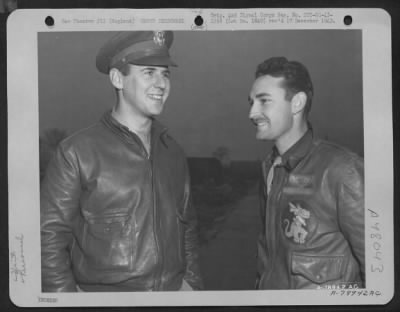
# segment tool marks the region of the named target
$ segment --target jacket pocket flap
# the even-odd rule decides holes
[[[331,281],[341,279],[341,269],[343,261],[343,256],[318,256],[310,255],[292,254],[292,273],[295,274],[301,275],[305,277],[315,283],[320,284]]]
[[[129,216],[107,216],[109,217],[97,218],[89,220],[88,221],[89,228],[91,233],[96,234],[102,234],[109,235],[121,233],[122,230],[127,226],[129,218]]]

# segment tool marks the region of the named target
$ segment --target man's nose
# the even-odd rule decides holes
[[[255,101],[251,106],[249,113],[249,119],[253,119],[254,118],[258,115],[259,115],[259,107]]]
[[[167,79],[169,78],[167,78],[163,75],[161,74],[160,74],[156,75],[156,76],[154,85],[159,88],[164,89],[165,89],[167,84]]]

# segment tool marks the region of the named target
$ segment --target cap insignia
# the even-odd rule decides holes
[[[153,42],[154,40],[155,44],[160,45],[158,46],[163,46],[165,43],[165,32],[163,31],[154,31]]]

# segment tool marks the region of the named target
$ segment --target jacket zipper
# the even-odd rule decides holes
[[[155,146],[155,138],[152,136],[150,144],[151,144],[150,148],[150,152],[147,151],[143,143],[140,138],[136,135],[137,138],[140,143],[144,155],[149,164],[149,170],[151,179],[151,183],[153,200],[153,231],[154,239],[156,247],[156,267],[158,267],[158,271],[156,268],[154,283],[154,290],[161,290],[162,286],[162,274],[163,270],[162,255],[162,248],[160,245],[158,229],[160,224],[158,215],[157,210],[157,198],[155,190],[155,186],[153,166],[153,157],[152,157]]]
[[[150,172],[152,189],[153,203],[153,230],[154,238],[157,250],[156,253],[156,266],[159,269],[155,271],[154,290],[161,290],[163,266],[162,259],[162,247],[160,246],[159,233],[159,229],[160,225],[159,218],[157,211],[157,198],[155,190],[155,183],[153,167],[153,158],[151,157],[154,147],[154,140],[152,140],[151,145],[150,154],[148,154],[148,159],[150,166]],[[143,145],[144,151],[145,149]]]
[[[282,193],[277,191],[281,189],[285,182],[286,178],[281,176],[281,174],[278,175],[277,168],[276,166],[274,169],[274,177],[279,179],[280,184],[275,187],[271,187],[270,195],[268,195],[267,204],[268,210],[270,219],[272,219],[275,226],[274,231],[274,240],[270,240],[267,244],[270,248],[268,253],[271,255],[270,268],[266,281],[268,281],[272,273],[274,265],[276,261],[276,249],[278,233],[278,229],[281,223],[276,222],[277,215],[281,214],[280,213],[278,205],[280,200],[281,194]],[[270,236],[266,231],[266,237]],[[275,206],[271,206],[274,202]],[[268,218],[267,213],[266,214],[266,219]],[[270,218],[272,214],[273,218]],[[266,225],[267,221],[265,219]],[[276,184],[276,178],[275,181]]]
[[[154,187],[154,178],[152,164],[151,160],[149,161],[150,165],[150,172],[152,189],[153,203],[153,231],[154,239],[156,247],[156,262],[157,268],[160,264],[161,266],[160,255],[160,245],[159,243],[157,230],[158,226],[158,216],[156,206],[156,197]],[[159,290],[160,286],[160,273],[156,269],[155,275],[154,286],[154,290]]]
[[[153,215],[153,231],[154,239],[156,247],[156,267],[159,267],[159,270],[156,270],[155,274],[154,285],[154,290],[160,290],[161,282],[162,270],[163,272],[162,265],[161,252],[160,243],[158,237],[158,231],[157,231],[159,224],[157,210],[157,204],[155,188],[153,166],[153,161],[151,156],[153,153],[153,147],[154,140],[152,137],[151,143],[150,154],[146,149],[143,143],[139,137],[137,137],[140,143],[143,154],[147,161],[149,165],[149,170],[151,181],[151,185],[152,191],[151,189],[153,199],[152,203]]]

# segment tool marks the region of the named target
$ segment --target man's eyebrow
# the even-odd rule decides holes
[[[261,92],[263,93],[259,93],[255,95],[255,98],[259,98],[267,96],[271,96],[271,94],[267,92]]]
[[[260,99],[259,98],[271,96],[271,94],[266,92],[261,92],[263,93],[259,93],[254,96],[254,98]],[[251,102],[253,100],[251,96],[249,94],[248,98],[248,102]]]

